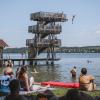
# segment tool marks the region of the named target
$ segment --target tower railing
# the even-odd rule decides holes
[[[32,13],[30,19],[36,21],[41,21],[39,20],[46,21],[51,21],[60,22],[58,21],[65,22],[66,20],[66,15],[62,13],[58,13],[46,12],[39,12],[35,13]]]
[[[61,46],[61,40],[59,39],[51,39],[53,40],[46,39],[42,39],[42,40],[37,42],[36,44],[35,39],[27,39],[26,42],[26,46],[31,46],[42,47],[40,46],[45,47],[47,47],[51,45],[58,46],[58,47]]]
[[[41,25],[37,26],[39,25],[29,26],[28,28],[28,32],[31,33],[37,33],[46,34],[44,33],[48,34],[52,33],[50,34],[61,34],[59,33],[63,30],[62,29],[61,25],[57,24],[58,25],[53,25],[52,27],[51,25],[45,26]]]

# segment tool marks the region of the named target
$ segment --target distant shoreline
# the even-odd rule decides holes
[[[100,46],[86,46],[84,47],[64,47],[56,48],[55,51],[57,53],[100,53]],[[3,53],[28,53],[28,48],[26,47],[22,47],[20,48],[8,48],[4,49]],[[46,51],[42,52],[45,53],[46,53]]]

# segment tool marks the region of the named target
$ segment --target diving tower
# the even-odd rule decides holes
[[[54,61],[57,59],[55,50],[61,46],[61,41],[62,40],[58,39],[57,35],[58,35],[62,32],[62,28],[61,23],[66,22],[68,20],[65,14],[64,13],[60,13],[46,12],[35,12],[37,13],[32,13],[30,16],[30,20],[36,22],[36,25],[29,26],[28,28],[28,32],[33,34],[33,35],[32,39],[27,39],[26,42],[26,46],[28,46],[28,58],[30,59],[39,57],[40,53],[41,53],[45,52],[47,56],[46,57],[46,61],[47,65],[49,63],[54,64]],[[40,58],[43,59],[45,58]],[[48,60],[51,59],[50,61]]]

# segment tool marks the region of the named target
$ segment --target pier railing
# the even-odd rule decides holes
[[[15,66],[18,65],[18,66],[25,65],[31,65],[36,63],[36,61],[38,65],[38,60],[40,65],[40,62],[44,62],[44,65],[47,60],[47,58],[20,58],[16,59],[18,58],[13,59],[15,58],[10,58],[10,59],[12,62]],[[1,59],[5,65],[5,62],[9,60],[9,59]],[[56,61],[60,60],[60,58],[54,58],[55,62]],[[52,61],[52,58],[49,58],[48,61]],[[31,64],[31,62],[32,62],[32,63]]]

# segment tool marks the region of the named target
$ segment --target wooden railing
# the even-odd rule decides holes
[[[66,15],[62,13],[58,13],[44,12],[35,12],[37,13],[32,13],[30,19],[36,21],[44,20],[47,21],[45,20],[52,21],[57,21],[55,22],[59,21],[63,22],[66,21]]]
[[[47,47],[51,45],[57,46],[61,46],[61,40],[59,39],[53,39],[51,40],[47,39],[43,39],[39,41],[38,40],[36,45],[35,39],[27,39],[26,41],[26,45],[29,46],[35,46],[39,47],[44,46],[42,47]]]
[[[31,33],[37,33],[46,34],[44,33],[48,34],[52,33],[50,34],[61,34],[59,33],[63,30],[62,29],[61,25],[58,24],[53,26],[49,25],[43,27],[43,25],[36,26],[38,25],[30,26],[28,28],[28,32]]]

